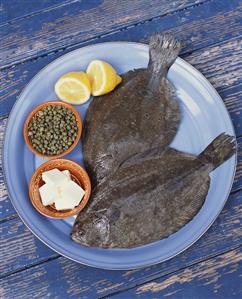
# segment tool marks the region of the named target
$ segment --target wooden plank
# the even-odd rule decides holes
[[[71,278],[70,279],[71,284],[75,286],[73,288],[71,285],[70,289],[71,289],[70,293],[74,296],[78,296],[80,288],[80,285],[78,286],[75,285],[77,284],[75,281],[75,275],[78,275],[79,273],[80,272],[75,272],[70,274]],[[121,283],[119,282],[117,282],[113,284],[113,279],[114,281],[116,280],[112,278],[106,285],[104,283],[104,287],[103,290],[105,289],[106,292],[111,291],[106,289],[112,288],[111,289],[116,287],[117,289],[117,285]],[[237,83],[235,81],[235,85],[231,87],[233,88],[237,88],[238,93],[241,89]],[[65,267],[66,271],[72,271],[72,265],[68,266]],[[83,270],[82,279],[85,280],[85,272],[87,272],[87,270],[85,269]],[[104,276],[108,276],[105,271],[100,274],[100,277]],[[53,288],[52,293],[52,297],[56,296],[55,290]],[[93,272],[89,275],[92,276],[96,274],[97,273]],[[82,280],[78,281],[78,285],[79,284],[82,284]],[[35,296],[37,296],[40,294],[37,292],[36,291]],[[34,276],[38,274],[34,273],[36,272],[32,272]],[[101,294],[104,294],[104,291],[101,291]],[[86,297],[87,295],[89,299],[90,298],[87,294],[90,294],[88,293],[87,292]],[[54,263],[54,267],[53,271],[55,268],[55,264]],[[48,270],[44,269],[46,270],[44,271],[49,271],[49,267]],[[77,289],[77,295],[76,294],[76,287]],[[36,260],[38,263],[38,258]],[[37,278],[38,282],[40,281]],[[41,259],[44,260],[44,259],[45,258]],[[153,274],[150,275],[153,276]],[[25,262],[24,260],[24,262],[23,265]],[[142,278],[141,280],[143,281]],[[68,260],[67,262],[69,262]],[[111,284],[110,282],[111,280]],[[120,287],[122,287],[121,285]],[[232,100],[231,101],[232,103]],[[211,248],[210,249],[211,251]],[[27,249],[26,250],[27,252]],[[26,259],[27,261],[27,258]],[[43,284],[42,285],[43,287]],[[87,289],[87,286],[86,287]],[[47,296],[47,293],[46,294]]]
[[[1,274],[5,276],[0,283],[3,291],[2,295],[10,299],[14,291],[16,298],[25,297],[29,291],[29,296],[45,298],[48,294],[52,299],[54,295],[60,298],[69,298],[69,296],[75,296],[85,298],[92,298],[106,296],[111,293],[135,286],[157,278],[163,277],[180,269],[235,248],[240,245],[242,236],[240,216],[242,205],[242,194],[238,192],[231,196],[222,212],[207,233],[197,242],[185,252],[170,260],[158,265],[138,270],[128,271],[110,271],[92,268],[80,265],[67,259],[62,257],[49,261],[50,258],[54,257],[53,253],[46,251],[36,239],[21,223],[19,219],[15,219],[4,223],[2,226],[1,254],[0,258]],[[47,262],[29,268],[40,261],[44,261],[44,254]],[[10,275],[9,271],[19,273]]]
[[[242,40],[239,36],[225,43],[221,43],[217,45],[213,45],[210,47],[194,52],[188,57],[188,61],[204,74],[209,81],[213,84],[215,88],[219,88],[223,87],[223,89],[230,86],[237,85],[242,83],[241,77],[234,76],[234,72],[236,73],[241,70],[242,62]],[[227,67],[229,64],[229,68]]]
[[[4,23],[16,21],[20,18],[26,17],[35,14],[39,13],[40,11],[53,9],[57,6],[58,6],[75,1],[73,0],[43,0],[39,1],[27,0],[15,0],[10,2],[9,0],[1,0],[0,9],[0,24],[4,24]]]
[[[16,216],[16,212],[13,207],[9,198],[8,195],[4,181],[3,176],[3,172],[1,168],[0,170],[0,221],[2,221]]]
[[[120,30],[120,37],[125,36],[125,40],[130,39],[127,30],[132,29],[131,32],[136,31],[138,38],[142,35],[150,34],[149,28],[154,32],[174,29],[178,36],[184,37],[187,27],[193,32],[194,42],[200,38],[200,44],[206,43],[206,37],[203,43],[199,36],[205,28],[206,35],[211,38],[219,40],[224,33],[219,24],[229,17],[231,22],[226,22],[226,26],[227,38],[238,34],[241,29],[239,9],[240,1],[236,0],[223,2],[218,0],[217,1],[197,0],[195,6],[192,0],[167,1],[163,0],[141,1],[133,1],[131,6],[128,0],[122,1],[116,0],[114,1],[104,1],[95,8],[89,9],[83,12],[78,2],[69,5],[67,9],[61,7],[54,12],[47,12],[10,25],[2,27],[2,36],[0,50],[0,64],[2,67],[42,55],[48,54],[54,51],[61,50],[71,46],[102,37],[110,38],[110,32],[115,33]],[[209,30],[218,32],[211,34]],[[134,40],[136,35],[134,34],[132,40]],[[215,14],[217,18],[212,18]]]
[[[10,218],[15,217],[16,213],[8,197],[7,191],[5,186],[4,181],[1,164],[2,158],[2,151],[4,136],[4,132],[7,121],[7,118],[5,118],[0,120],[0,221]],[[241,137],[237,139],[238,145],[238,161],[235,178],[234,183],[232,188],[232,192],[236,191],[242,188],[242,139]],[[238,127],[239,123],[236,118],[241,116],[233,113],[232,117],[235,122],[234,122]],[[227,95],[226,99],[231,99],[232,102],[235,97],[236,97],[236,93],[232,93],[231,95]],[[227,101],[230,103],[230,100]],[[230,91],[234,91],[232,90],[230,89]],[[240,89],[240,93],[241,95],[241,91]],[[237,102],[237,97],[236,100]]]
[[[240,247],[234,250],[182,270],[168,276],[145,284],[141,286],[138,286],[131,290],[117,294],[110,297],[116,299],[137,298],[170,298],[174,299],[187,298],[197,298],[195,299],[212,298],[214,299],[219,298],[241,298],[242,292],[241,288],[242,260],[242,251]]]
[[[240,190],[242,185],[242,137],[241,137],[237,139],[237,152],[238,150],[237,157],[237,165],[235,177],[234,182],[232,188],[232,192]]]
[[[228,109],[235,126],[237,136],[242,136],[242,127],[240,124],[242,105],[242,88],[241,90],[242,80],[241,75],[242,59],[240,41],[236,39],[233,39],[217,45],[195,51],[191,55],[183,54],[183,58],[197,68],[209,79],[220,94]],[[6,70],[1,71],[0,76],[0,117],[8,114],[16,99],[16,98],[27,83],[39,70],[51,60],[50,56],[41,58],[33,62],[28,62]]]
[[[2,157],[3,159],[2,154],[3,144],[4,142],[5,130],[7,123],[7,118],[3,118],[1,119],[0,117],[0,169],[2,169]],[[1,195],[0,197],[1,199]]]
[[[233,86],[233,85],[229,88],[225,88],[225,90],[220,90],[220,88],[217,89],[221,97],[225,103],[227,109],[228,109],[235,131],[236,136],[241,136],[242,134],[242,124],[241,126],[242,120],[242,84],[241,84]]]
[[[2,153],[4,138],[4,134],[7,121],[6,117],[5,119],[0,119],[0,220],[8,218],[15,214],[13,208],[10,201],[8,197],[7,191],[5,186],[3,178],[2,159]]]
[[[7,118],[3,118],[5,119],[0,119],[0,221],[2,221],[6,219],[14,217],[16,213],[12,205],[8,196],[6,188],[4,182],[3,174],[1,165],[2,161],[2,152],[4,136],[4,132],[7,121]],[[232,192],[236,191],[242,188],[242,137],[241,137],[237,139],[238,145],[238,161],[235,178],[234,183],[232,187]],[[226,98],[226,99],[230,98],[234,98],[234,97],[233,93],[231,96]]]
[[[0,253],[1,251],[0,259],[4,261],[0,266],[0,277],[4,276],[5,272],[11,273],[27,266],[31,266],[32,264],[41,263],[41,261],[45,261],[53,258],[59,256],[59,255],[50,249],[33,235],[22,222],[19,218],[17,218],[1,223],[0,226]],[[18,266],[21,265],[21,267]]]

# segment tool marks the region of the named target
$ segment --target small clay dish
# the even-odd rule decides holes
[[[25,141],[31,151],[35,154],[42,157],[55,158],[61,157],[71,152],[75,147],[78,143],[80,139],[82,130],[82,121],[78,111],[71,105],[60,101],[49,101],[37,106],[38,107],[34,108],[28,116],[24,124],[24,131],[23,129],[24,137]],[[77,124],[78,131],[77,132],[77,136],[75,140],[71,146],[66,150],[59,154],[55,155],[51,155],[43,154],[38,151],[34,148],[30,139],[28,136],[28,128],[31,121],[34,116],[40,111],[47,106],[62,106],[71,110],[75,116]]]
[[[55,159],[47,162],[41,165],[34,173],[31,178],[29,185],[29,196],[32,203],[36,210],[43,215],[52,218],[61,219],[69,217],[74,215],[81,211],[87,204],[90,197],[91,191],[91,185],[89,177],[85,170],[77,163],[67,159]],[[73,209],[57,211],[54,204],[49,206],[44,206],[42,203],[39,191],[39,188],[45,183],[42,179],[42,173],[49,170],[53,169],[56,168],[60,170],[69,170],[71,175],[71,179],[81,186],[85,190],[85,194],[79,205]]]

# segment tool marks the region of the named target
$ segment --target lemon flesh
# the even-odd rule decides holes
[[[67,102],[73,104],[81,104],[86,102],[90,98],[91,92],[91,87],[87,74],[83,72],[72,72],[66,74],[59,78],[55,85],[55,91],[57,95],[62,101]]]
[[[115,70],[111,65],[104,61],[100,60],[93,60],[88,66],[87,71],[86,71],[91,84],[91,92],[93,96],[98,96],[106,94],[113,90],[120,82],[121,84],[122,78],[118,76]]]

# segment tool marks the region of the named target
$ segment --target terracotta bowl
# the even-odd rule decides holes
[[[60,101],[49,101],[37,106],[37,107],[33,109],[31,113],[28,116],[24,124],[24,138],[26,143],[32,152],[37,155],[42,157],[55,158],[63,156],[71,152],[75,147],[78,143],[80,139],[82,130],[82,123],[81,118],[78,111],[71,105]],[[69,109],[74,113],[77,123],[78,130],[77,132],[77,136],[73,144],[66,150],[60,154],[56,155],[49,155],[43,154],[39,152],[35,149],[33,147],[30,139],[28,136],[28,126],[32,119],[36,114],[38,112],[48,106],[61,106],[65,107]]]
[[[36,210],[42,214],[48,217],[52,218],[61,219],[69,217],[74,215],[81,211],[86,205],[90,197],[91,191],[91,185],[89,177],[85,170],[78,164],[70,160],[66,159],[55,159],[47,162],[41,165],[34,173],[31,178],[29,185],[29,196],[32,203]],[[45,183],[42,179],[42,173],[49,170],[53,169],[55,168],[62,170],[69,170],[71,175],[72,180],[78,184],[85,190],[85,194],[79,205],[73,209],[65,210],[60,211],[56,210],[54,204],[50,206],[44,206],[42,203],[39,191],[39,188]]]

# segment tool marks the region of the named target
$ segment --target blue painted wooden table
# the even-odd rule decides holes
[[[216,88],[224,101],[233,121],[239,146],[238,163],[236,175],[231,194],[221,214],[206,234],[195,244],[183,253],[168,261],[152,267],[129,271],[111,271],[95,269],[80,265],[60,256],[48,248],[29,232],[17,215],[10,202],[4,185],[2,169],[0,164],[0,264],[0,298],[103,298],[107,297],[124,298],[242,298],[241,267],[242,254],[241,250],[242,232],[241,226],[242,188],[242,78],[241,73],[242,65],[242,16],[241,12],[242,4],[240,0],[138,0],[105,0],[44,0],[40,1],[30,0],[0,0],[0,7],[0,130],[0,151],[3,145],[4,132],[9,112],[16,99],[27,82],[44,66],[58,57],[72,50],[88,44],[119,40],[147,42],[149,36],[154,32],[171,31],[180,39],[186,41],[182,50],[182,57],[202,72]]]

